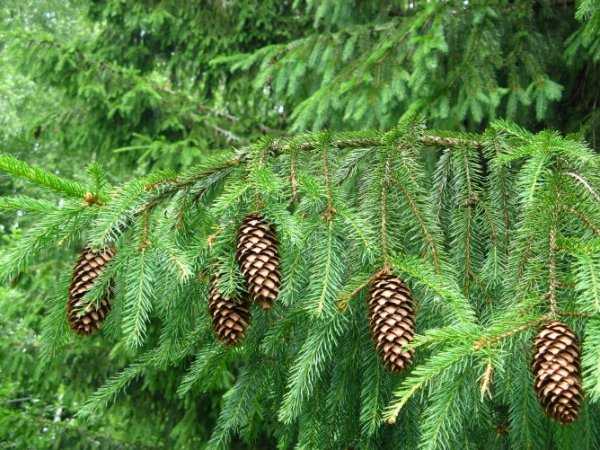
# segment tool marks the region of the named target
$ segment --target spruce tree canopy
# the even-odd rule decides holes
[[[24,373],[43,370],[75,355],[82,369],[105,380],[92,394],[71,374],[52,371],[52,378],[84,403],[70,402],[75,424],[116,434],[105,447],[161,448],[436,449],[597,449],[600,387],[600,161],[598,154],[600,59],[600,5],[594,0],[296,1],[9,1],[0,8],[0,109],[0,211],[6,242],[0,245],[0,300],[10,314],[35,315],[36,347]],[[0,345],[12,386],[26,385],[8,337]],[[35,299],[44,297],[33,313],[14,298]],[[136,430],[136,439],[116,439],[122,427]]]

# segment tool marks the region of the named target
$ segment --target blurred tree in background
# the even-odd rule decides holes
[[[472,133],[483,132],[495,119],[508,119],[534,132],[550,128],[599,148],[600,9],[596,1],[534,0],[463,1],[213,0],[190,2],[179,0],[4,0],[0,6],[0,151],[79,182],[117,185],[155,170],[183,172],[226,147],[241,148],[265,137],[274,138],[305,131],[389,130],[403,120],[418,114],[431,128]],[[165,370],[144,367],[144,376],[127,378],[128,394],[87,421],[75,416],[92,393],[122,368],[135,372],[138,357],[119,337],[109,334],[70,342],[57,350],[46,345],[43,337],[51,332],[43,324],[61,274],[72,270],[74,247],[61,244],[45,250],[44,257],[0,289],[0,448],[205,448],[213,432],[226,391],[231,399],[241,363],[209,352],[216,366],[202,375],[201,386],[178,387],[194,358],[189,354]],[[25,182],[0,175],[0,253],[38,223],[39,217],[11,204],[9,197],[28,195],[62,207],[65,201]],[[296,445],[296,438],[281,431],[276,417],[259,409],[230,428],[245,431],[239,440],[223,431],[228,448],[287,448]],[[160,325],[154,320],[148,324],[148,341],[159,341]],[[440,155],[433,151],[428,158],[429,178]],[[299,431],[298,448],[312,448],[309,439]]]

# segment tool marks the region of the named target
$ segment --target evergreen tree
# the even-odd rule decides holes
[[[173,447],[339,449],[598,448],[600,305],[600,159],[596,151],[600,8],[595,1],[387,1],[201,2],[108,0],[65,4],[74,19],[49,24],[59,7],[50,1],[20,10],[16,1],[2,18],[5,65],[19,63],[3,97],[22,106],[34,91],[30,111],[9,104],[2,144],[16,147],[0,156],[0,171],[10,175],[0,209],[26,220],[1,248],[0,279],[9,284],[1,299],[11,308],[26,309],[41,267],[58,279],[45,285],[41,342],[44,365],[76,353],[93,377],[102,374],[105,360],[123,365],[77,409],[75,423],[92,428],[109,410],[118,436],[120,420],[140,421],[138,446],[149,445],[141,431],[164,420],[162,440]],[[102,329],[92,337],[78,337],[68,326],[101,311],[93,320]],[[55,150],[47,161],[28,151],[32,146]],[[93,162],[84,173],[82,158],[91,153]],[[77,370],[64,378],[75,385]]]

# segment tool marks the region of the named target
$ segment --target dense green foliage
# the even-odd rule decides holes
[[[0,8],[0,169],[0,222],[4,238],[0,246],[0,372],[0,442],[10,448],[395,448],[593,449],[598,447],[600,264],[600,160],[596,153],[600,72],[600,8],[595,0],[455,1],[239,1],[7,0]],[[207,311],[208,279],[219,272],[222,293],[242,292],[244,284],[234,258],[237,227],[246,214],[258,210],[275,225],[280,241],[284,287],[273,311],[254,310],[249,334],[242,347],[226,348],[215,341]],[[538,326],[550,317],[560,317],[582,337],[586,402],[579,422],[564,428],[546,418],[534,397],[529,370],[531,339]],[[385,265],[412,286],[418,304],[415,366],[400,376],[385,373],[369,337],[365,300],[367,282]],[[88,297],[94,302],[112,279],[116,280],[114,307],[101,334],[81,340],[68,330],[65,313],[66,290],[77,253],[87,242],[96,248],[114,244],[118,252]]]

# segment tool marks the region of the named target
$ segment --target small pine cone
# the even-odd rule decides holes
[[[407,350],[404,346],[413,340],[415,332],[415,320],[414,303],[410,289],[398,278],[389,274],[384,274],[379,276],[371,283],[368,302],[369,321],[372,335],[378,351],[388,369],[393,372],[399,372],[406,368],[412,361],[414,350]]]
[[[245,218],[240,227],[238,233],[236,257],[242,272],[248,284],[248,289],[251,299],[260,304],[263,309],[269,309],[277,297],[280,289],[280,279],[278,242],[272,226],[259,214],[250,214]]]
[[[250,317],[250,313],[247,301],[239,302],[225,297],[219,292],[217,280],[215,278],[212,282],[209,297],[209,310],[212,317],[212,322],[213,328],[218,338],[226,345],[236,345],[240,343],[244,337],[246,329],[248,328]]]
[[[114,255],[114,249],[109,249],[98,252],[93,252],[90,248],[85,248],[82,252],[74,269],[71,283],[69,289],[69,293],[67,307],[67,314],[69,325],[77,333],[83,335],[89,335],[101,328],[103,322],[111,307],[111,298],[112,290],[102,299],[98,305],[93,303],[87,304],[83,299],[86,294],[92,287],[96,279],[102,272],[106,263],[110,261]]]
[[[580,350],[576,335],[564,323],[553,321],[543,327],[536,337],[534,343],[534,356],[532,364],[534,379],[534,386],[539,400],[547,414],[562,424],[567,424],[575,421],[578,416],[583,397],[580,363]]]

